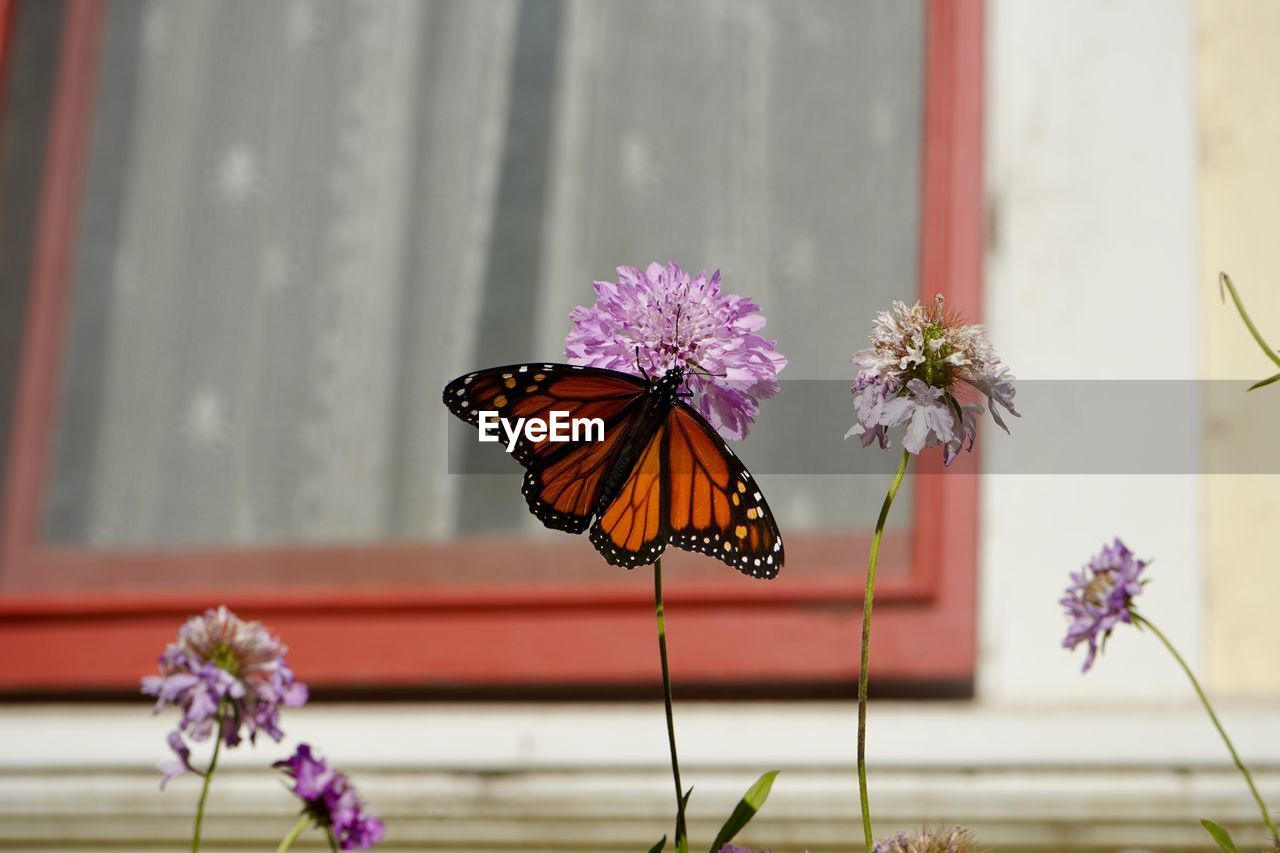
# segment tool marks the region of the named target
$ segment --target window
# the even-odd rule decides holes
[[[783,463],[798,418],[832,417],[832,459],[859,451],[838,441],[849,416],[846,363],[878,307],[942,290],[974,320],[980,308],[981,13],[977,3],[614,4],[545,0],[420,3],[91,2],[17,3],[5,55],[4,138],[0,201],[35,222],[6,283],[9,303],[26,302],[13,398],[0,568],[0,642],[22,650],[0,662],[0,690],[131,690],[182,617],[218,601],[267,622],[290,642],[293,667],[320,688],[612,692],[655,681],[650,584],[601,562],[585,541],[543,530],[524,510],[514,463],[495,476],[449,473],[449,417],[438,398],[447,379],[478,366],[560,356],[569,310],[618,264],[675,259],[688,269],[722,268],[728,289],[759,300],[792,365],[743,450],[788,535],[788,564],[779,581],[758,583],[693,554],[670,557],[668,600],[681,682],[714,691],[848,692],[854,679],[866,545],[886,478],[821,476]],[[968,457],[945,474],[923,465],[890,523],[878,596],[877,675],[881,681],[962,691],[972,678],[976,483]]]

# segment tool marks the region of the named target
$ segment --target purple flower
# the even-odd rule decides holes
[[[967,390],[985,396],[995,423],[1009,431],[996,407],[997,403],[1017,417],[1013,404],[1015,391],[1008,368],[1001,364],[981,325],[963,325],[943,310],[943,299],[939,295],[935,312],[928,312],[919,302],[910,307],[895,301],[891,312],[879,312],[871,337],[871,345],[851,357],[861,370],[852,387],[856,422],[844,437],[858,436],[864,447],[876,441],[882,449],[891,446],[887,430],[906,425],[903,448],[916,455],[927,447],[942,446],[948,466],[964,446],[971,450],[976,436],[976,417],[984,408],[976,403],[961,404],[956,397]]]
[[[199,773],[190,762],[190,751],[177,731],[169,733],[167,740],[170,748],[176,756],[176,760],[159,763],[156,768],[162,772],[163,776],[160,786],[162,790],[171,779],[188,772]]]
[[[1073,573],[1064,597],[1060,600],[1071,623],[1063,642],[1064,648],[1073,649],[1080,643],[1087,640],[1089,647],[1082,671],[1087,672],[1093,664],[1101,642],[1103,646],[1116,625],[1122,622],[1132,623],[1132,599],[1142,592],[1144,581],[1139,576],[1149,561],[1137,560],[1121,540],[1117,537],[1112,545],[1104,547],[1081,571]]]
[[[169,735],[169,744],[180,760],[160,765],[166,781],[192,768],[180,732],[194,741],[206,740],[212,734],[222,708],[222,739],[229,748],[242,742],[242,728],[252,743],[260,731],[279,741],[283,735],[278,722],[279,706],[300,706],[307,701],[307,687],[296,680],[284,659],[285,647],[258,622],[244,622],[223,606],[192,618],[180,629],[177,642],[170,644],[159,659],[160,674],[142,678],[142,693],[156,697],[156,714],[166,705],[176,706],[183,712],[176,731]]]
[[[971,832],[961,826],[955,826],[949,829],[925,830],[916,835],[910,835],[905,832],[898,832],[893,836],[876,841],[872,846],[871,853],[974,853],[978,848]]]
[[[382,840],[385,834],[385,826],[376,816],[366,810],[364,802],[359,799],[347,776],[332,769],[324,760],[314,753],[308,744],[302,743],[289,759],[276,762],[273,766],[281,769],[294,780],[294,793],[304,802],[306,811],[317,823],[331,832],[342,850],[365,849]]]
[[[758,413],[758,401],[774,396],[778,390],[777,373],[787,365],[787,359],[776,351],[774,341],[757,334],[766,322],[757,305],[745,297],[721,293],[719,272],[692,277],[673,262],[664,267],[655,263],[643,271],[634,267],[618,267],[618,282],[595,282],[597,301],[593,307],[578,306],[569,314],[575,326],[566,338],[565,354],[569,362],[641,375],[641,369],[654,377],[677,365],[692,369],[685,377],[685,389],[693,394],[699,411],[726,438],[741,439]]]

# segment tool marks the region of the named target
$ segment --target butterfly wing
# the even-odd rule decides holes
[[[566,411],[569,418],[600,418],[605,424],[603,441],[554,442],[548,437],[533,443],[521,434],[510,454],[527,469],[522,489],[531,511],[548,527],[574,533],[586,531],[596,510],[601,485],[614,464],[647,387],[640,379],[615,371],[553,363],[502,366],[465,375],[447,384],[443,396],[445,405],[458,417],[477,427],[480,411],[497,411],[502,418],[547,418],[552,411]]]
[[[712,556],[748,575],[772,579],[783,565],[784,552],[780,533],[758,486],[725,442],[697,412],[679,400],[649,440],[615,499],[604,509],[591,532],[591,540],[608,562],[629,568],[654,562],[663,552],[667,544]]]
[[[668,426],[662,423],[645,444],[617,495],[601,513],[591,532],[591,541],[608,563],[629,568],[653,563],[664,551],[670,533],[663,517],[665,475],[667,466],[665,457]]]
[[[759,487],[745,467],[719,435],[698,412],[678,400],[667,419],[668,449],[665,455],[667,499],[666,524],[670,545],[712,556],[748,575],[767,579],[776,576],[785,561],[781,535]]]

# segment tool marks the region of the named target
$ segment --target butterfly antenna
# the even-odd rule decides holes
[[[709,378],[716,378],[727,379],[727,373],[715,374],[717,373],[712,373],[696,363],[692,365],[693,372],[698,373]]]
[[[636,366],[638,370],[647,382],[652,382],[651,377],[645,369],[641,362],[640,355],[640,348],[638,345],[635,349]]]

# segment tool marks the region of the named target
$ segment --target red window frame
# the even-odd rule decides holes
[[[69,691],[132,691],[183,618],[216,602],[263,621],[288,641],[293,668],[314,686],[437,689],[548,687],[617,688],[656,681],[651,587],[646,578],[631,576],[626,583],[502,586],[414,581],[425,565],[458,565],[473,569],[508,564],[518,549],[497,539],[440,544],[169,551],[96,550],[41,541],[40,530],[69,312],[75,232],[89,140],[105,4],[95,0],[68,0],[47,148],[0,533],[0,692],[34,694]],[[667,603],[671,619],[673,663],[685,685],[851,685],[856,678],[867,535],[789,536],[789,564],[817,561],[841,570],[810,579],[757,582],[726,572],[722,580],[679,583],[679,562],[694,555],[672,555]],[[885,549],[909,555],[906,565],[887,566],[877,593],[876,680],[944,685],[953,693],[971,684],[975,659],[975,586],[978,480],[976,455],[966,455],[944,474],[936,454],[916,463],[915,524]],[[925,300],[940,290],[976,321],[981,310],[983,17],[982,0],[930,0],[927,7],[920,291]],[[597,559],[588,546],[574,538],[560,537],[518,550],[522,563],[549,567]]]

